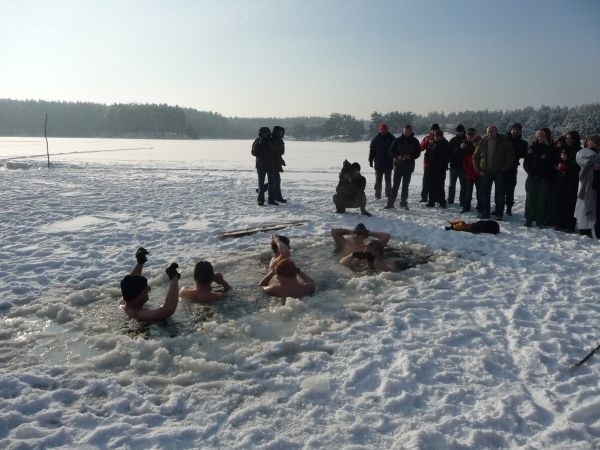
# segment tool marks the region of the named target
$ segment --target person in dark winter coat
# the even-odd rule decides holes
[[[256,168],[258,176],[258,196],[257,201],[259,206],[264,205],[264,192],[265,176],[268,180],[268,203],[274,205],[279,205],[276,201],[276,175],[279,165],[279,156],[276,152],[274,144],[271,135],[271,130],[267,127],[260,127],[258,134],[258,138],[255,139],[252,145],[251,154],[256,157]]]
[[[283,158],[285,151],[285,145],[283,139],[285,133],[285,129],[280,126],[274,126],[272,132],[272,138],[275,151],[278,160],[277,169],[274,174],[275,180],[275,201],[282,203],[287,203],[287,200],[282,197],[281,188],[281,177],[280,173],[283,172],[283,166],[285,166],[285,162]]]
[[[443,131],[439,129],[434,131],[434,141],[428,147],[426,151],[426,156],[428,160],[428,165],[426,169],[428,180],[428,202],[425,206],[433,207],[437,201],[442,209],[447,207],[444,191],[445,177],[451,155],[451,150],[448,142],[443,136]]]
[[[439,125],[435,123],[431,125],[429,133],[422,140],[420,144],[421,151],[425,153],[423,157],[423,170],[422,184],[421,197],[420,202],[427,202],[428,186],[428,171],[426,170],[428,166],[428,156],[426,151],[429,146],[434,140],[434,135],[435,131],[440,129]]]
[[[555,168],[556,173],[554,178],[554,182],[556,197],[556,228],[558,231],[575,232],[576,222],[574,216],[575,206],[577,198],[580,168],[576,161],[576,154],[581,148],[581,141],[579,133],[574,130],[569,132],[557,141],[557,147],[560,153],[559,160]]]
[[[465,182],[465,193],[463,201],[463,209],[459,212],[465,213],[470,211],[473,194],[473,189],[475,186],[477,195],[476,207],[480,206],[480,200],[479,200],[481,189],[479,182],[480,180],[480,176],[473,166],[473,156],[476,144],[481,138],[477,134],[475,128],[469,128],[467,131],[467,139],[460,144],[465,153],[463,160],[463,170]]]
[[[415,160],[419,158],[421,153],[419,141],[414,136],[411,125],[406,125],[401,136],[395,139],[390,149],[390,154],[394,162],[394,174],[392,190],[385,209],[393,208],[396,200],[401,182],[402,186],[400,204],[401,208],[408,210],[408,197],[410,180],[415,168]]]
[[[519,161],[525,157],[528,149],[528,145],[526,141],[522,139],[522,125],[519,123],[515,123],[507,134],[513,150],[514,156],[514,162],[511,168],[505,172],[505,195],[506,215],[511,216],[514,203],[514,193],[517,182],[518,165],[520,165]]]
[[[389,150],[395,138],[389,131],[387,124],[380,124],[378,135],[373,138],[370,143],[369,160],[370,167],[375,167],[376,179],[374,188],[376,199],[380,199],[382,191],[382,179],[385,179],[385,196],[389,197],[391,186],[391,174],[393,166],[393,160],[389,153]]]
[[[366,180],[360,173],[361,168],[359,163],[355,162],[351,164],[345,160],[341,171],[339,175],[339,181],[336,189],[336,193],[333,197],[333,201],[336,207],[336,212],[341,213],[345,213],[347,208],[360,208],[361,214],[371,217],[371,215],[366,209],[366,197],[365,192],[366,184]]]
[[[524,159],[523,166],[528,175],[526,182],[525,225],[529,227],[535,222],[541,228],[547,226],[547,197],[554,171],[554,167],[557,163],[553,146],[548,142],[546,134],[543,130],[538,130],[535,135],[535,141],[530,147]]]
[[[465,127],[460,123],[455,130],[455,135],[449,142],[451,153],[449,172],[450,178],[449,180],[447,204],[454,204],[457,179],[460,184],[459,199],[460,205],[464,207],[465,187],[465,183],[463,167],[464,154],[465,154],[464,146],[460,145],[465,141]]]

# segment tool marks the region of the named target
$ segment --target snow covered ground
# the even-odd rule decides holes
[[[574,370],[570,367],[598,344],[600,337],[598,242],[581,236],[523,227],[524,175],[520,174],[515,215],[501,224],[501,235],[475,235],[444,230],[446,220],[459,217],[457,204],[446,210],[426,208],[418,201],[421,181],[420,162],[411,184],[410,211],[383,210],[384,201],[373,200],[373,172],[367,165],[368,144],[288,142],[282,188],[288,205],[256,207],[255,174],[249,141],[156,141],[84,139],[50,139],[52,170],[45,169],[45,143],[36,138],[1,138],[0,143],[0,448],[342,448],[453,449],[521,448],[600,449],[600,354]],[[166,325],[128,322],[118,307],[120,278],[132,268],[135,249],[142,244],[151,252],[145,272],[152,287],[150,306],[160,304],[168,285],[163,269],[173,260],[182,267],[182,284],[192,282],[193,265],[200,259],[210,259],[235,289],[227,302],[211,307],[182,304]],[[304,301],[289,299],[283,305],[261,293],[257,287],[269,257],[269,233],[221,241],[216,236],[222,231],[302,219],[308,224],[281,232],[291,238],[294,260],[317,281],[317,295]],[[358,274],[338,265],[329,232],[332,227],[354,227],[358,222],[392,235],[391,245],[396,251],[430,256],[429,262],[398,273]],[[343,159],[360,162],[367,177],[370,219],[355,213],[336,215],[331,199]]]

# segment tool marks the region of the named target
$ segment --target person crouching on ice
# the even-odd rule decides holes
[[[306,296],[312,296],[315,291],[315,284],[314,280],[295,265],[291,259],[286,259],[279,262],[274,269],[271,269],[267,275],[260,280],[259,286],[263,288],[264,292],[272,296],[283,298],[290,297],[301,299]],[[276,277],[278,284],[269,284],[274,277]]]
[[[336,213],[345,213],[347,208],[359,208],[362,215],[370,217],[372,215],[366,209],[367,202],[365,193],[366,181],[365,177],[360,174],[361,166],[357,161],[351,164],[346,159],[343,163],[343,167],[339,175],[339,181],[336,189],[336,193],[333,197],[333,201],[336,207]]]
[[[231,288],[221,273],[215,273],[212,264],[207,261],[200,261],[195,265],[194,274],[195,286],[186,286],[182,288],[179,294],[183,299],[193,302],[197,302],[206,303],[221,300],[225,298],[226,294]],[[212,292],[212,282],[222,285],[223,292]]]
[[[142,275],[143,266],[147,261],[148,251],[141,246],[136,252],[135,256],[137,262],[130,274],[124,277],[120,284],[122,295],[122,308],[129,318],[145,321],[157,321],[164,320],[171,316],[175,312],[178,302],[178,282],[180,275],[177,271],[178,265],[173,262],[165,271],[169,279],[169,287],[163,305],[157,309],[147,309],[143,307],[149,299],[148,295],[151,289],[148,285],[147,278]]]

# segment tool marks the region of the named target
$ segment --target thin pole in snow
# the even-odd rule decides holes
[[[46,144],[47,154],[47,163],[49,169],[50,167],[50,162],[49,151],[47,133],[47,126],[48,116],[46,113],[45,117],[44,130]]]

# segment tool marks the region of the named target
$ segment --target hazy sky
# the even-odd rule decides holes
[[[470,109],[510,109],[544,104],[570,106],[600,101],[600,0],[420,0],[374,1],[342,0],[28,0],[0,0],[0,98],[176,104],[231,116],[263,116],[328,115],[333,112],[347,113],[367,119],[373,111],[449,112]]]

